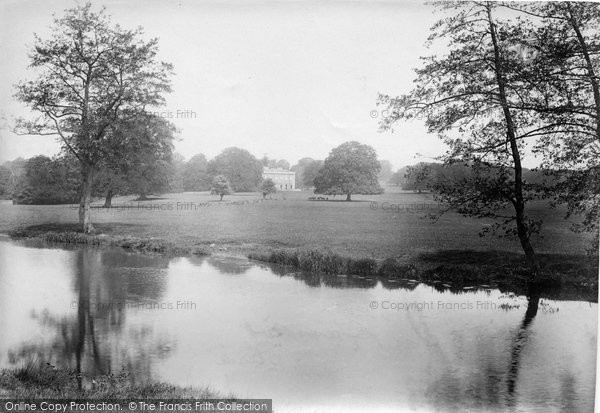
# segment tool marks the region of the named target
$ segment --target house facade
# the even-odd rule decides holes
[[[275,183],[277,190],[283,191],[288,190],[295,190],[295,172],[294,172],[280,168],[270,168],[264,167],[262,175],[263,179],[269,178]]]

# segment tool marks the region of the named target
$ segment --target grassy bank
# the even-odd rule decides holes
[[[125,373],[90,377],[79,375],[73,371],[65,369],[58,369],[51,366],[42,367],[29,365],[20,368],[0,370],[0,397],[7,398],[84,399],[159,398],[221,398],[225,396],[206,388],[180,387],[160,382],[151,382],[143,384],[134,384],[129,375]]]
[[[157,253],[173,255],[187,255],[191,254],[200,255],[210,255],[209,249],[202,245],[178,245],[171,241],[163,239],[151,237],[140,237],[113,235],[109,235],[105,233],[88,234],[82,233],[78,225],[62,225],[46,224],[21,228],[9,231],[8,234],[12,239],[33,239],[51,243],[83,245],[120,247],[126,249],[136,252],[149,253]]]
[[[32,239],[52,243],[119,247],[136,252],[165,254],[180,256],[191,255],[217,255],[245,256],[253,260],[286,266],[308,273],[331,275],[344,275],[370,279],[378,279],[391,283],[409,280],[431,284],[442,290],[447,289],[457,291],[489,285],[516,292],[523,291],[532,284],[531,279],[535,278],[533,284],[542,288],[556,290],[570,290],[570,297],[595,296],[598,286],[598,264],[594,256],[567,254],[538,254],[539,270],[534,277],[522,254],[504,251],[444,250],[422,253],[408,260],[390,257],[383,259],[340,254],[328,248],[280,248],[249,244],[211,244],[197,240],[177,245],[174,241],[158,238],[144,238],[100,232],[92,235],[82,234],[75,225],[38,225],[10,231],[9,235],[15,239]],[[101,225],[97,231],[103,231]]]
[[[598,284],[598,266],[595,257],[552,254],[542,254],[538,255],[539,269],[535,276],[521,254],[496,251],[477,251],[449,250],[419,255],[412,263],[405,264],[393,258],[378,261],[370,258],[358,259],[340,255],[328,250],[316,249],[299,250],[291,249],[277,249],[269,252],[251,253],[247,255],[251,259],[294,267],[306,272],[336,275],[341,274],[363,278],[381,279],[388,282],[411,281],[431,284],[442,290],[469,290],[482,286],[487,287],[492,286],[507,290],[523,292],[532,286],[547,291],[569,290],[571,297],[584,296],[596,300]]]

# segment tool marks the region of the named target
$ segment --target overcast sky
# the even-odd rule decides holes
[[[210,159],[227,147],[236,146],[247,149],[256,156],[288,160],[293,164],[302,157],[324,159],[332,148],[346,141],[355,140],[374,146],[380,159],[389,159],[396,168],[443,153],[439,138],[428,134],[421,120],[398,123],[394,133],[378,133],[377,93],[401,94],[411,90],[414,68],[419,66],[419,57],[430,53],[424,46],[430,27],[436,19],[430,6],[414,1],[375,2],[367,1],[316,2],[302,1],[223,1],[161,0],[125,1],[93,1],[96,6],[105,5],[114,22],[130,28],[142,25],[147,36],[160,38],[160,59],[175,66],[174,88],[163,111],[173,115],[172,120],[181,131],[175,150],[188,159],[196,153],[203,153]],[[64,9],[74,6],[76,1],[50,0],[0,0],[0,74],[0,113],[3,117],[0,133],[0,161],[40,154],[54,155],[60,147],[53,137],[14,136],[8,129],[14,116],[30,116],[29,112],[13,98],[14,84],[31,76],[27,56],[33,44],[33,32],[46,38],[53,13],[61,15]],[[177,116],[177,111],[188,111],[190,117]],[[425,157],[414,157],[417,152]]]

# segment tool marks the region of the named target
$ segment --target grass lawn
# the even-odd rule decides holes
[[[521,252],[518,240],[488,236],[481,238],[477,234],[488,221],[466,218],[454,213],[447,213],[435,222],[423,216],[439,209],[430,194],[400,193],[387,193],[375,196],[354,196],[354,202],[334,201],[309,201],[310,192],[280,192],[270,200],[262,201],[259,194],[243,193],[226,196],[223,202],[216,201],[217,197],[204,193],[167,194],[156,200],[136,202],[132,196],[114,198],[112,209],[93,209],[93,221],[99,232],[111,235],[162,239],[182,247],[200,245],[242,253],[271,248],[326,248],[341,255],[382,259],[391,257],[408,262],[421,254],[441,250],[460,250]],[[571,222],[563,220],[564,211],[549,208],[543,203],[531,204],[530,215],[545,219],[541,234],[531,241],[538,253],[581,255],[589,246],[589,237],[570,231]],[[77,228],[77,210],[68,205],[44,206],[13,205],[8,201],[0,201],[0,233],[32,225],[51,225],[45,228]],[[103,205],[99,199],[96,206]]]

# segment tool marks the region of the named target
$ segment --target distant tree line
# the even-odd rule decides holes
[[[173,152],[172,143],[174,130],[170,125],[152,117],[143,124],[135,122],[128,128],[113,132],[122,134],[121,139],[137,143],[126,153],[114,158],[106,158],[100,162],[94,175],[91,195],[96,198],[104,198],[104,207],[111,207],[113,197],[120,195],[136,195],[140,201],[151,195],[172,192],[208,191],[221,197],[236,192],[262,192],[264,197],[276,193],[276,187],[272,180],[262,178],[263,166],[296,171],[296,188],[312,189],[316,193],[335,195],[346,195],[348,199],[354,194],[370,194],[383,192],[379,182],[381,166],[372,147],[354,142],[347,142],[334,149],[325,161],[302,158],[292,168],[287,160],[272,161],[265,157],[260,161],[247,150],[235,147],[228,148],[209,161],[204,154],[196,154],[187,161],[179,154]],[[0,166],[0,196],[11,199],[18,204],[54,204],[79,202],[82,192],[81,165],[73,155],[63,153],[55,157],[39,156],[6,162]],[[383,162],[391,170],[388,161]]]
[[[470,165],[457,163],[449,164],[430,162],[421,162],[416,164],[403,167],[394,172],[387,183],[405,190],[417,192],[430,191],[435,192],[440,190],[439,186],[446,182],[459,182],[464,179],[471,179],[473,174],[473,169]],[[549,172],[544,170],[523,168],[523,176],[530,184],[544,185],[551,179]]]

